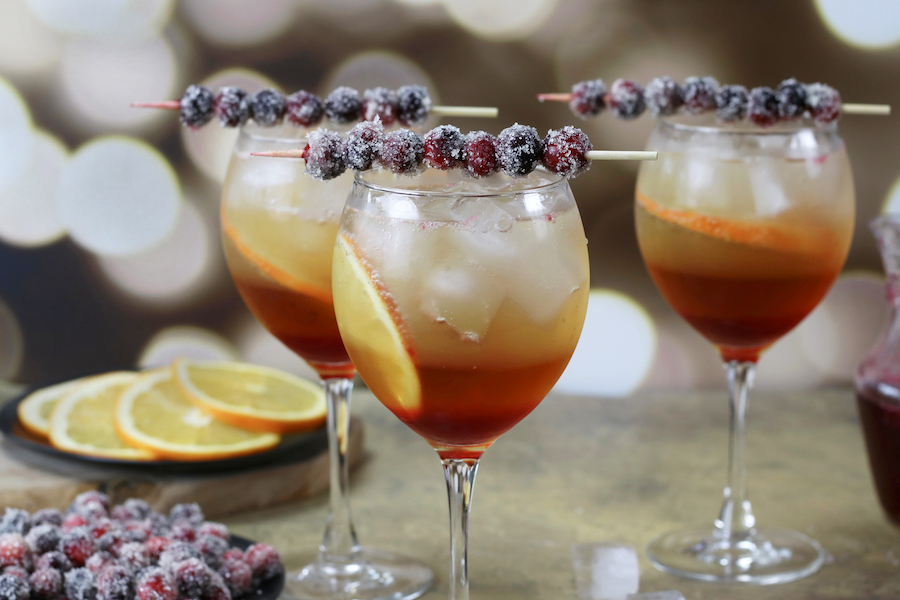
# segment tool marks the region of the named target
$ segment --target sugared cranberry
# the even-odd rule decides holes
[[[289,122],[295,125],[303,127],[311,127],[317,125],[322,119],[325,113],[325,107],[321,100],[316,96],[304,90],[301,90],[288,96],[287,101],[286,112]]]
[[[165,516],[156,512],[152,512],[147,518],[146,521],[148,521],[151,527],[151,534],[154,536],[166,536],[169,532],[170,520]]]
[[[217,572],[213,572],[211,583],[202,600],[232,600],[232,593],[221,576]]]
[[[250,107],[250,115],[258,125],[267,127],[276,125],[282,122],[286,109],[286,99],[282,93],[273,89],[264,89],[255,93],[249,103]]]
[[[136,573],[151,564],[150,554],[144,543],[127,543],[119,548],[118,557],[120,563],[124,566],[130,569],[132,573]]]
[[[223,555],[222,560],[225,561],[237,560],[242,561],[244,560],[244,553],[240,548],[232,547],[227,550]]]
[[[178,596],[178,589],[171,574],[158,567],[151,567],[143,572],[137,581],[136,592],[136,597],[140,600],[177,600]]]
[[[10,508],[6,508],[3,516],[0,520],[0,534],[15,533],[23,536],[28,533],[32,525],[30,516],[28,512],[20,509]]]
[[[191,558],[200,558],[200,553],[192,544],[185,542],[172,542],[167,549],[161,553],[158,562],[159,566],[167,570],[171,570],[175,564]]]
[[[324,104],[325,112],[329,119],[336,124],[343,124],[355,121],[360,118],[361,110],[361,101],[358,91],[352,88],[345,86],[341,86],[332,91],[325,100]]]
[[[779,117],[779,98],[775,91],[767,87],[757,87],[750,91],[748,102],[748,119],[755,124],[762,126],[770,126],[776,123]]]
[[[253,574],[251,567],[244,560],[232,560],[230,561],[224,561],[218,571],[227,586],[231,592],[232,596],[236,597],[241,595],[248,591],[251,585]]]
[[[109,552],[114,556],[118,556],[118,551],[121,546],[129,541],[124,532],[116,530],[106,533],[97,540],[97,548],[100,550]]]
[[[684,91],[678,83],[668,76],[661,76],[654,79],[648,83],[644,91],[644,97],[647,107],[651,114],[657,117],[663,117],[675,114],[684,103]]]
[[[347,135],[345,150],[345,161],[347,168],[356,171],[364,171],[372,168],[380,156],[385,134],[380,120],[376,117],[375,121],[364,121],[355,125]]]
[[[807,94],[806,87],[793,78],[781,81],[776,90],[779,100],[779,118],[787,120],[802,117],[806,111],[807,105]]]
[[[84,528],[76,528],[63,535],[58,545],[58,549],[63,552],[75,567],[84,566],[85,562],[95,551],[95,541],[89,532]]]
[[[3,573],[0,577],[0,600],[29,600],[30,592],[29,582],[13,575]]]
[[[465,153],[465,172],[470,176],[477,178],[489,176],[497,172],[500,166],[497,154],[497,141],[495,137],[484,131],[471,132],[466,136]]]
[[[216,522],[209,521],[202,524],[197,530],[198,535],[205,536],[212,536],[220,538],[226,541],[229,541],[230,535],[228,528],[224,524]]]
[[[383,143],[381,161],[383,165],[398,175],[413,175],[418,173],[424,157],[424,139],[418,134],[408,129],[400,129],[387,134]]]
[[[61,552],[57,550],[55,551],[47,552],[39,557],[35,565],[35,569],[50,569],[57,570],[64,573],[72,568],[71,561]]]
[[[541,138],[535,128],[517,123],[501,131],[497,138],[497,156],[502,170],[511,177],[522,177],[532,172],[541,159],[543,149]]]
[[[747,115],[749,95],[747,90],[744,86],[738,85],[723,85],[718,90],[716,94],[716,117],[723,122],[731,122],[743,120]]]
[[[0,566],[17,566],[30,570],[32,566],[32,554],[28,544],[23,536],[17,534],[9,533],[0,535]]]
[[[238,87],[227,86],[219,89],[214,98],[214,113],[222,127],[240,127],[247,121],[250,115],[250,100],[246,92]],[[127,506],[121,505],[112,510],[121,509],[122,513],[131,514]],[[123,517],[121,521],[130,518],[144,518],[140,516]]]
[[[440,125],[427,133],[424,138],[424,161],[430,167],[442,170],[448,170],[464,166],[465,152],[465,137],[458,128],[452,125]]]
[[[607,89],[602,79],[584,81],[574,84],[571,89],[571,98],[569,102],[569,106],[573,113],[582,118],[586,119],[597,115],[606,107],[605,98],[607,93]]]
[[[543,143],[543,149],[542,161],[545,167],[552,172],[570,178],[579,175],[590,168],[591,161],[586,157],[586,153],[594,148],[587,135],[580,130],[571,126],[567,126],[561,129],[549,131]]]
[[[99,575],[102,571],[111,566],[116,564],[116,559],[112,554],[106,551],[97,551],[85,561],[84,567],[96,575]]]
[[[32,526],[35,526],[45,524],[52,524],[61,527],[63,522],[63,515],[59,510],[46,508],[48,509],[41,509],[37,511],[32,515],[31,520]]]
[[[132,516],[130,520],[141,520],[149,518],[153,512],[149,504],[144,500],[136,498],[129,498],[121,505],[125,507]]]
[[[375,87],[377,88],[364,90],[362,104],[362,116],[365,121],[373,121],[378,117],[384,126],[389,126],[393,124],[397,117],[398,106],[399,100],[396,92],[383,87]]]
[[[171,541],[165,537],[158,536],[148,539],[145,545],[148,551],[152,563],[153,562],[157,562],[161,554],[170,545]]]
[[[321,128],[307,134],[308,144],[305,151],[306,173],[317,180],[324,181],[333,179],[341,175],[346,169],[346,164],[344,160],[345,150],[345,139],[334,131],[325,130]]]
[[[37,569],[29,578],[29,583],[31,590],[31,595],[34,600],[55,600],[63,593],[63,577],[60,571],[52,569]]]
[[[97,600],[133,600],[135,592],[134,580],[130,571],[122,566],[116,565],[112,565],[101,572],[97,577]]]
[[[180,100],[180,119],[183,124],[193,129],[198,129],[207,123],[212,119],[214,112],[214,94],[212,90],[205,86],[197,85],[191,85],[185,91]],[[108,502],[106,507],[108,511]]]
[[[108,532],[119,528],[111,519],[104,517],[93,521],[88,527],[91,534],[95,539],[98,539]]]
[[[814,83],[806,86],[807,96],[807,107],[810,115],[818,124],[827,124],[832,122],[839,118],[841,114],[841,98],[839,93],[836,89],[821,83]]]
[[[110,500],[107,494],[105,494],[96,490],[89,490],[91,491],[84,492],[76,496],[67,509],[67,513],[72,513],[81,514],[81,508],[90,503],[95,502],[99,503],[108,514],[110,507]]]
[[[181,595],[189,597],[202,598],[210,586],[212,579],[212,572],[208,566],[200,559],[192,558],[176,563],[173,567],[173,573],[177,587]]]
[[[97,595],[96,579],[93,573],[85,568],[75,568],[68,572],[64,576],[64,591],[65,595],[68,600],[95,600]]]
[[[250,546],[245,553],[245,560],[250,566],[254,576],[264,580],[275,576],[283,572],[283,568],[279,553],[270,545],[263,543],[258,543]]]
[[[716,109],[716,103],[715,95],[719,85],[717,80],[709,76],[704,77],[688,77],[684,86],[684,111],[690,114],[699,114],[706,111]]]
[[[638,117],[644,112],[646,105],[644,98],[644,91],[641,85],[631,80],[619,79],[614,82],[610,88],[607,100],[607,105],[609,109],[615,116],[626,120],[630,120]]]
[[[32,528],[25,537],[26,541],[34,553],[39,554],[43,554],[52,550],[55,550],[63,534],[61,528],[51,524],[42,524]]]
[[[223,555],[228,549],[228,542],[218,537],[205,535],[198,537],[194,544],[200,553],[203,560],[213,569],[217,569],[221,564]]]
[[[191,523],[185,520],[180,520],[172,523],[170,531],[170,538],[173,540],[191,542],[196,539],[196,529]]]
[[[22,567],[18,566],[6,566],[8,567],[3,567],[2,572],[3,574],[7,574],[15,576],[23,580],[27,581],[29,577],[29,571]]]
[[[77,514],[72,513],[66,516],[62,524],[62,529],[65,534],[75,528],[80,527],[86,526],[88,524],[86,519]]]
[[[426,121],[432,106],[432,102],[427,89],[422,86],[409,85],[400,87],[397,91],[398,101],[398,110],[397,117],[401,124],[408,126],[418,126],[422,124]]]

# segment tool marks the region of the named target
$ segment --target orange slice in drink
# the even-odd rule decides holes
[[[115,421],[118,432],[129,443],[152,452],[162,458],[177,460],[212,460],[252,454],[270,449],[279,443],[281,437],[272,433],[251,432],[220,421],[190,403],[178,387],[169,368],[164,368],[143,374],[124,390],[118,400],[115,412]]]
[[[335,306],[340,332],[353,361],[368,387],[379,400],[399,416],[406,415],[413,418],[421,406],[421,386],[405,334],[405,326],[393,303],[374,280],[352,241],[341,234],[335,252],[333,274],[335,297]]]
[[[635,193],[637,204],[652,215],[671,223],[699,233],[727,241],[737,243],[774,249],[788,252],[809,253],[820,252],[823,246],[823,236],[831,236],[831,232],[815,226],[802,227],[785,223],[744,221],[707,215],[683,209],[668,207],[654,201],[639,193]]]
[[[304,295],[313,297],[330,304],[332,300],[330,281],[330,258],[333,247],[337,224],[330,225],[296,218],[285,221],[259,219],[265,212],[261,209],[255,210],[256,217],[251,225],[249,217],[246,223],[241,219],[230,220],[223,205],[221,213],[222,228],[225,235],[245,260],[262,273],[282,286]],[[303,240],[312,253],[298,252],[291,245],[298,240]],[[309,256],[322,253],[326,256]]]
[[[276,433],[294,433],[317,428],[325,422],[327,412],[324,392],[319,384],[270,368],[247,364],[228,362],[202,362],[179,358],[171,366],[178,387],[191,403],[223,422],[249,430]]]

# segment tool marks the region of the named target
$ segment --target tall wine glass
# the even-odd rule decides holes
[[[540,170],[518,180],[499,174],[481,180],[465,179],[460,173],[429,170],[419,177],[398,179],[386,172],[357,175],[343,215],[334,258],[333,283],[337,323],[349,354],[371,391],[393,413],[434,447],[442,462],[449,492],[451,535],[450,599],[468,599],[467,544],[469,510],[479,457],[496,439],[530,413],[550,390],[571,358],[583,324],[590,285],[585,234],[574,199],[565,180]]]
[[[296,148],[308,132],[296,127],[262,128],[250,123],[242,128],[230,162],[223,191],[221,217],[226,260],[235,283],[250,311],[278,339],[313,366],[323,380],[327,399],[330,470],[330,510],[317,561],[287,577],[287,593],[300,600],[381,599],[399,600],[418,597],[431,586],[432,574],[428,567],[404,557],[360,547],[354,530],[349,503],[349,473],[346,453],[351,393],[355,369],[340,339],[332,302],[331,279],[332,255],[340,216],[353,176],[348,174],[328,182],[318,182],[305,174],[303,160],[254,157],[251,152]]]
[[[723,507],[714,525],[662,535],[651,542],[648,551],[652,563],[663,570],[694,579],[762,584],[791,581],[815,572],[823,562],[823,551],[816,542],[794,531],[757,528],[746,486],[745,419],[748,394],[760,354],[799,323],[820,302],[840,272],[848,252],[854,223],[854,188],[847,152],[834,124],[822,127],[800,120],[764,129],[750,124],[717,124],[712,117],[675,117],[658,121],[647,148],[659,152],[658,161],[641,164],[636,191],[636,227],[642,257],[657,287],[675,311],[720,351],[727,376],[731,410],[730,425],[729,471]]]

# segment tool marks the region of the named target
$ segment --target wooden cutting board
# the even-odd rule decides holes
[[[207,517],[214,519],[241,512],[265,508],[302,499],[326,491],[329,483],[329,468],[327,451],[301,462],[228,475],[162,478],[113,474],[99,469],[68,467],[65,472],[60,472],[59,464],[48,458],[18,448],[6,442],[0,453],[0,507],[18,507],[32,512],[41,508],[65,509],[76,495],[87,490],[97,489],[108,494],[115,505],[131,497],[143,498],[157,511],[166,513],[177,503],[198,502]],[[360,420],[353,418],[350,425],[348,455],[351,468],[364,460],[363,428]]]

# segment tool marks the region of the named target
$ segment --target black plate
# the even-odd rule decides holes
[[[250,597],[254,600],[275,600],[281,593],[285,584],[285,577],[284,572],[270,579],[263,581],[258,591]],[[232,534],[230,537],[230,545],[245,550],[255,542]]]
[[[45,458],[37,461],[39,467],[65,473],[75,466],[114,471],[123,474],[151,476],[155,478],[171,476],[223,475],[295,463],[308,459],[327,450],[327,433],[324,426],[311,432],[283,436],[279,445],[267,451],[245,456],[205,461],[173,461],[169,460],[137,461],[87,456],[60,451],[39,438],[31,434],[20,424],[17,413],[18,404],[30,394],[45,386],[38,386],[7,402],[0,410],[0,429],[6,441],[13,446],[41,456],[29,456],[25,453],[16,452],[14,456],[23,460]],[[47,457],[52,459],[48,464]]]

